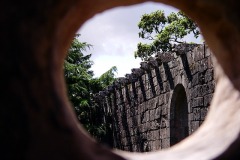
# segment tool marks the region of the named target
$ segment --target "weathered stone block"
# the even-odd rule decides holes
[[[200,119],[201,117],[201,109],[199,108],[193,108],[193,119],[194,121],[198,121],[202,119]]]
[[[204,106],[207,107],[210,105],[213,95],[214,94],[207,94],[209,95],[205,95],[204,98]]]
[[[143,103],[137,106],[139,106],[138,112],[139,110],[139,114],[141,114],[145,111],[144,110],[145,103]]]
[[[170,91],[170,86],[168,80],[167,82],[163,82],[163,91],[162,89],[161,93],[165,93]]]
[[[121,137],[124,138],[126,137],[126,132],[122,127],[120,134]]]
[[[204,105],[203,97],[197,97],[199,98],[194,98],[192,102],[192,107],[200,107]]]
[[[189,113],[188,116],[188,121],[192,121],[193,119],[193,113]]]
[[[199,127],[200,125],[199,121],[192,121],[191,124],[191,132],[192,132],[196,131]]]
[[[137,115],[136,114],[133,118],[132,116],[133,127],[132,125],[133,128],[137,127],[140,123],[138,123]]]
[[[126,106],[126,110],[125,110],[127,118],[128,118],[132,117],[130,115],[130,111],[129,106]]]
[[[193,87],[199,84],[199,73],[195,73],[197,74],[194,74],[192,78],[191,85]]]
[[[151,150],[151,148],[149,144],[149,142],[144,142],[143,147],[144,152],[147,152]]]
[[[192,113],[192,107],[193,109],[192,105],[192,101],[191,98],[188,102],[188,113]]]
[[[199,47],[194,48],[193,53],[193,57],[195,62],[196,62],[204,58],[205,55],[201,53],[205,53],[203,52],[204,50],[204,46],[202,45],[197,46]]]
[[[205,120],[206,116],[208,112],[208,108],[201,108],[201,120]]]
[[[189,65],[190,70],[193,75],[197,73],[198,71],[199,73],[199,62],[196,62]]]
[[[154,130],[153,133],[154,140],[160,140],[160,130],[158,129],[159,130]]]
[[[214,77],[213,70],[214,69],[208,69],[205,74],[205,82],[207,82],[212,81]]]
[[[148,80],[144,83],[144,87],[145,91],[150,90],[151,89],[150,82]]]
[[[151,129],[151,126],[149,122],[145,122],[147,123],[144,123],[144,128],[145,132]]]
[[[206,59],[201,59],[203,60],[199,61],[199,72],[203,72],[207,70],[208,68],[208,58],[204,58]]]
[[[167,126],[167,120],[163,118],[162,117],[160,124],[161,129],[162,128],[166,128]]]
[[[174,55],[170,52],[166,52],[164,53],[160,53],[158,54],[158,58],[163,62],[167,63],[173,61],[174,59]]]
[[[129,129],[130,135],[130,136],[135,137],[132,135],[136,135],[134,133],[134,129],[132,128]]]
[[[164,149],[165,148],[169,148],[170,146],[170,139],[168,138],[166,139],[162,139],[161,144],[162,142],[162,148]]]
[[[159,106],[163,104],[164,104],[164,95],[159,95],[158,98],[158,104]]]
[[[158,81],[156,76],[155,78],[154,76],[153,81],[154,86],[158,86]]]
[[[160,118],[161,116],[161,108],[159,107],[155,109],[154,112],[154,120],[156,120]]]
[[[137,116],[138,110],[136,107],[130,107],[129,109],[129,113],[130,117],[134,117],[136,114]]]
[[[134,145],[132,146],[133,152],[138,152],[139,150],[137,145]]]
[[[150,118],[150,113],[148,109],[145,113],[145,116],[146,122],[149,122]]]
[[[168,62],[169,68],[172,69],[173,68],[178,67],[179,63],[177,59],[173,59],[175,60]]]
[[[208,93],[214,93],[215,87],[215,83],[216,82],[212,81],[208,83],[209,91]]]
[[[193,56],[191,52],[189,52],[185,55],[187,56],[187,60],[190,66],[193,62],[194,64],[194,61]],[[183,66],[181,62],[179,62],[181,66],[182,69],[182,65]]]
[[[150,113],[149,120],[152,121],[155,119],[155,109],[153,109],[148,112]]]
[[[163,73],[164,71],[163,65],[160,65],[159,68],[160,73]]]
[[[144,124],[140,124],[139,129],[140,134],[141,133],[145,132],[145,128]]]
[[[148,133],[147,131],[147,140],[151,141],[155,140],[153,135],[153,131],[149,131]]]
[[[152,151],[157,151],[155,150],[161,149],[161,141],[160,140],[156,140],[152,142]]]
[[[160,139],[166,139],[170,137],[170,136],[167,131],[167,128],[162,128],[164,129],[160,129]]]
[[[171,68],[172,77],[174,78],[178,76],[179,75],[179,71],[178,68],[173,68],[172,70]]]
[[[138,101],[140,104],[144,102],[145,100],[143,95],[142,92],[139,92],[138,95]]]
[[[158,98],[159,99],[157,96],[156,98],[154,98],[148,101],[147,103],[148,109],[153,109],[157,108],[159,102]]]
[[[153,98],[154,96],[151,89],[150,90],[146,90],[146,99],[148,100]]]
[[[190,92],[191,92],[191,99],[193,99],[197,97],[198,97],[198,96],[200,92],[200,86],[199,85],[195,86]]]
[[[167,80],[167,76],[165,72],[164,71],[161,75],[163,83],[164,82],[168,81]]]
[[[133,127],[133,119],[129,117],[128,116],[127,121],[129,127]]]
[[[202,85],[201,84],[199,92],[199,96],[203,96],[209,93],[209,86],[206,84]]]
[[[159,85],[156,85],[155,88],[156,96],[159,96],[161,92],[161,89]]]
[[[142,124],[141,123],[141,114],[139,114],[136,116],[138,125]]]
[[[164,104],[168,104],[170,97],[170,93],[168,92],[169,93],[165,93],[164,96]]]
[[[162,115],[167,115],[168,113],[168,107],[164,105],[162,108]]]
[[[148,129],[152,130],[156,130],[160,128],[160,124],[156,121],[149,122],[150,124],[150,128]]]
[[[205,84],[200,87],[199,96],[204,96],[210,93],[213,93],[215,88],[215,85],[212,81],[207,84]]]

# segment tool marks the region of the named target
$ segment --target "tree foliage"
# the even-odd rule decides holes
[[[114,82],[115,78],[114,78],[117,72],[117,68],[118,67],[114,66],[100,76],[99,79],[100,82],[102,87],[105,88],[110,85]]]
[[[173,47],[173,44],[185,43],[183,40],[184,37],[191,33],[193,33],[194,37],[197,38],[200,34],[200,32],[196,24],[188,17],[182,12],[181,11],[177,13],[172,12],[170,15],[166,16],[165,15],[164,11],[160,10],[148,14],[144,14],[141,18],[140,22],[138,24],[139,30],[140,28],[139,36],[140,38],[148,40],[152,42],[148,44],[140,43],[138,43],[137,47],[137,51],[135,51],[135,58],[139,56],[142,60],[146,60],[155,53],[158,52],[162,52],[171,51]]]
[[[68,90],[68,95],[71,102],[73,106],[77,116],[79,120],[92,136],[96,138],[100,141],[104,140],[107,135],[106,130],[108,124],[104,123],[103,117],[103,113],[102,108],[100,108],[94,100],[93,95],[104,89],[107,86],[114,82],[115,73],[117,72],[117,68],[115,66],[111,68],[98,78],[93,78],[94,75],[91,67],[93,63],[90,59],[91,58],[91,54],[84,55],[82,51],[86,51],[91,48],[91,45],[85,42],[81,42],[77,39],[79,36],[78,34],[73,40],[70,47],[66,58],[64,62],[64,71],[65,79]]]

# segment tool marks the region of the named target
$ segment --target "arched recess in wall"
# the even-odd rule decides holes
[[[179,142],[185,138],[189,135],[188,114],[188,107],[187,98],[184,86],[181,84],[177,84],[173,92],[173,93],[170,106],[170,146],[171,146]]]

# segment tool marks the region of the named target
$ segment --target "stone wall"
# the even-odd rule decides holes
[[[106,123],[111,123],[113,133],[113,141],[114,147],[124,150],[138,152],[146,152],[170,147],[183,139],[192,133],[201,125],[205,118],[212,98],[215,86],[214,75],[212,60],[210,51],[204,44],[200,45],[193,44],[177,45],[174,52],[170,53],[158,54],[155,58],[151,58],[148,62],[142,62],[140,68],[132,69],[132,73],[125,76],[127,77],[118,78],[114,84],[108,87],[105,91],[101,91],[96,97],[100,105],[104,110]]]

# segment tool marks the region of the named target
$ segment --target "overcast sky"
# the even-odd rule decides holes
[[[148,2],[143,4],[126,7],[119,7],[114,9],[108,10],[102,13],[96,15],[91,19],[86,22],[78,31],[81,35],[79,39],[82,42],[86,42],[93,45],[93,48],[87,52],[92,54],[92,59],[94,63],[92,69],[96,77],[98,77],[109,69],[113,66],[116,66],[118,69],[118,73],[117,77],[123,77],[126,73],[131,73],[131,69],[140,67],[141,59],[134,59],[134,51],[136,50],[138,42],[142,41],[138,36],[139,29],[137,25],[140,20],[141,16],[146,13],[150,13],[157,10],[164,10],[166,15],[172,12],[177,12],[178,10],[172,7],[164,5],[159,3]]]

